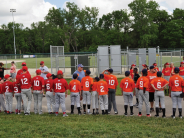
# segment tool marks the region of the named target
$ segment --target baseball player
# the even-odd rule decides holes
[[[97,90],[99,99],[100,105],[102,111],[102,115],[108,114],[108,87],[107,82],[104,81],[103,78],[104,80],[104,75],[102,74],[101,73],[99,79],[100,79],[97,84]]]
[[[76,103],[78,111],[78,115],[81,115],[80,106],[80,100],[81,90],[81,86],[80,81],[77,80],[78,76],[78,74],[73,74],[73,79],[74,80],[70,81],[69,85],[69,89],[71,93],[70,92],[71,106],[71,114],[74,114],[74,107],[75,103]]]
[[[21,68],[17,73],[17,75],[19,75],[23,74],[23,70]],[[26,62],[22,62],[22,67],[25,66],[26,66]],[[28,70],[27,71],[26,73],[30,74]]]
[[[43,94],[45,86],[44,78],[40,76],[41,74],[41,70],[37,69],[39,70],[36,70],[36,76],[32,78],[31,82],[33,90],[32,88],[32,90],[34,101],[34,112],[35,114],[39,113],[41,116],[42,112],[42,102]]]
[[[1,111],[1,105],[4,111],[4,113],[6,113],[5,102],[4,98],[4,94],[2,86],[3,86],[4,80],[0,78],[0,113]]]
[[[117,109],[115,97],[116,93],[117,86],[118,84],[117,77],[112,74],[113,73],[113,69],[107,69],[109,70],[105,70],[101,73],[104,74],[104,78],[106,81],[108,85],[108,91],[109,89],[108,94],[108,112],[110,115],[112,105],[113,103],[113,106],[115,114],[118,114],[118,110]],[[107,72],[108,74],[108,75],[103,73]]]
[[[14,83],[10,82],[10,75],[8,74],[7,73],[4,77],[6,80],[3,84],[2,88],[5,93],[6,105],[7,114],[11,114],[12,112],[13,97],[14,96],[13,93],[13,84]]]
[[[15,82],[13,82],[14,95],[16,99],[17,103],[15,111],[15,114],[22,114],[20,113],[21,109],[21,100],[22,102],[21,90],[20,85],[19,85]]]
[[[96,76],[94,79],[92,90],[92,96],[93,110],[93,115],[99,114],[98,109],[99,108],[98,105],[98,97],[97,88],[97,84],[99,80],[98,76],[97,78]],[[96,112],[95,114],[95,110],[96,108]]]
[[[138,69],[136,68],[134,68],[134,78],[133,79],[136,86],[136,83],[138,79],[140,76],[138,73]],[[138,93],[138,89],[136,88],[135,87],[136,100],[136,104],[133,106],[136,106],[138,109],[139,102],[138,97],[139,97]]]
[[[159,99],[161,104],[163,115],[162,117],[164,118],[166,117],[165,114],[165,98],[164,89],[169,83],[167,80],[162,78],[162,72],[158,71],[157,74],[157,78],[153,79],[151,82],[151,86],[154,88],[155,92],[155,103],[156,113],[155,117],[159,117]]]
[[[153,106],[154,104],[154,93],[155,91],[151,85],[151,81],[155,78],[157,77],[156,70],[157,69],[153,66],[150,66],[150,71],[148,71],[148,73],[147,77],[149,80],[149,101],[151,106],[150,111],[151,112],[155,111],[154,110]]]
[[[86,103],[87,103],[88,112],[87,113],[90,114],[91,114],[90,111],[91,97],[91,93],[93,82],[93,80],[89,75],[92,73],[88,70],[86,70],[85,75],[86,76],[82,78],[81,83],[82,96],[83,94],[82,98],[83,96],[83,104],[84,114],[86,114]]]
[[[157,63],[153,63],[153,65],[158,73],[159,69],[157,66]]]
[[[53,74],[49,73],[45,76],[49,79],[45,80],[46,97],[47,99],[47,105],[48,113],[50,114],[55,113],[55,96],[53,94],[53,82],[52,75]]]
[[[127,116],[128,114],[127,115],[128,104],[130,107],[130,116],[133,116],[134,112],[133,114],[133,95],[135,95],[135,89],[134,91],[135,85],[135,84],[133,80],[131,79],[130,78],[130,73],[131,72],[127,71],[125,73],[125,78],[121,80],[120,84],[121,92],[122,90],[122,95],[124,98],[124,107],[125,111],[124,115]]]
[[[136,65],[134,64],[132,64],[130,69],[130,73],[132,80],[134,77],[134,69]]]
[[[169,83],[169,95],[172,99],[173,115],[171,116],[174,120],[175,117],[176,107],[178,104],[179,116],[181,119],[182,117],[182,97],[181,99],[180,94],[182,94],[182,89],[184,85],[183,78],[180,76],[179,75],[180,69],[176,67],[174,70],[175,74],[175,75],[170,78]]]
[[[167,63],[165,63],[165,68],[163,68],[162,72],[163,78],[167,80],[168,82],[169,80],[171,75],[172,69],[171,67],[170,69],[170,65],[167,61]],[[166,95],[169,88],[167,87],[166,86],[165,93]]]
[[[57,77],[58,78],[54,79],[53,89],[54,87],[54,93],[53,93],[55,96],[55,115],[58,116],[59,109],[60,103],[61,105],[62,110],[63,114],[63,117],[67,117],[68,115],[66,113],[65,98],[67,97],[68,91],[68,86],[67,82],[63,77],[63,72],[60,70],[59,69],[57,73]]]
[[[139,91],[139,112],[138,116],[141,117],[142,115],[142,109],[143,101],[145,102],[146,110],[147,117],[148,117],[152,116],[150,114],[149,97],[149,81],[147,77],[147,73],[148,73],[146,69],[143,69],[142,72],[143,76],[139,78],[136,84],[136,87]]]
[[[180,64],[179,71],[180,69],[179,74],[184,80],[184,62],[181,62]]]
[[[31,86],[31,76],[28,72],[27,74],[28,69],[27,66],[23,66],[22,69],[23,73],[20,75],[19,76],[16,82],[18,84],[20,84],[21,90],[21,94],[23,101],[24,105],[23,103],[24,107],[24,114],[26,115],[30,115],[30,108],[32,99]],[[27,101],[27,97],[28,99],[28,104]]]

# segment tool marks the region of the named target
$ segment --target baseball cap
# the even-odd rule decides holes
[[[73,77],[75,80],[78,76],[79,75],[75,73],[74,75],[73,73]]]
[[[63,72],[60,70],[58,70],[57,75],[63,75]]]
[[[133,66],[137,66],[134,64],[130,65]]]
[[[37,74],[41,73],[41,71],[42,70],[38,69],[36,71]]]
[[[104,78],[104,74],[100,74],[99,78],[102,79]]]
[[[7,74],[3,77],[6,79],[7,79],[11,76],[8,74]]]
[[[90,75],[91,73],[91,71],[90,70],[86,70],[86,74]]]
[[[160,71],[157,72],[157,77],[161,77],[162,76],[162,72]]]
[[[178,67],[175,67],[174,71],[175,73],[179,73],[179,71],[180,71]]]
[[[147,65],[146,64],[142,64],[143,67],[147,67]]]
[[[78,68],[79,67],[83,68],[84,66],[82,64],[78,64]]]
[[[182,64],[184,64],[183,60],[181,63]]]
[[[113,69],[111,68],[107,70],[109,71],[107,72],[113,73]]]
[[[153,66],[157,66],[157,63],[154,63]]]
[[[165,64],[166,65],[170,65],[167,61]]]
[[[143,69],[142,71],[143,75],[145,73],[147,73],[147,69]]]
[[[49,73],[45,76],[48,78],[52,76],[52,75],[53,74]]]
[[[22,69],[23,71],[27,71],[28,69],[28,67],[27,66],[23,66]]]
[[[26,62],[22,62],[22,66],[26,66]]]
[[[42,61],[41,60],[40,65],[44,64],[44,61]]]
[[[99,78],[97,77],[93,78],[98,81],[99,81]]]
[[[126,71],[125,74],[125,76],[129,76],[130,75],[130,71]]]
[[[150,69],[155,69],[155,67],[154,66],[150,66]]]

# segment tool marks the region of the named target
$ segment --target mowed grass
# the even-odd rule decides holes
[[[68,117],[63,118],[61,113],[59,116],[45,114],[41,115],[36,115],[32,114],[29,116],[10,114],[12,115],[5,115],[4,113],[0,113],[0,120],[1,124],[0,131],[0,137],[133,137],[139,138],[146,137],[156,137],[154,138],[163,137],[184,137],[184,129],[183,120],[178,118],[174,120],[171,118],[166,118],[164,119],[160,118],[156,118],[150,117],[152,118],[142,117],[128,117],[116,115],[95,115],[97,116],[89,115],[80,115],[82,116],[74,115],[70,115],[70,113]]]

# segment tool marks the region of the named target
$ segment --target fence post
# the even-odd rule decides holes
[[[37,55],[35,56],[36,58],[36,70],[37,68]]]
[[[180,50],[180,64],[181,62],[181,48]]]
[[[161,54],[161,60],[160,58],[161,66],[161,71],[162,69],[162,51]]]

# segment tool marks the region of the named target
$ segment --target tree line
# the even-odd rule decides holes
[[[121,49],[125,49],[127,45],[131,48],[142,48],[155,47],[160,46],[160,48],[184,48],[184,10],[178,8],[174,9],[172,16],[165,10],[159,10],[159,4],[153,0],[149,1],[145,0],[135,0],[128,5],[128,10],[123,9],[121,10],[114,11],[105,15],[98,19],[99,9],[96,7],[90,7],[80,8],[74,3],[67,2],[66,6],[67,8],[61,9],[51,8],[46,16],[44,21],[32,23],[30,28],[24,28],[23,24],[19,23],[15,23],[16,48],[18,54],[21,50],[21,53],[50,53],[50,45],[59,46],[65,46],[65,52],[94,51],[98,50],[97,49],[98,45],[121,45]],[[13,33],[13,22],[11,22],[6,25],[5,24],[1,25],[0,32],[0,54],[14,54]]]

